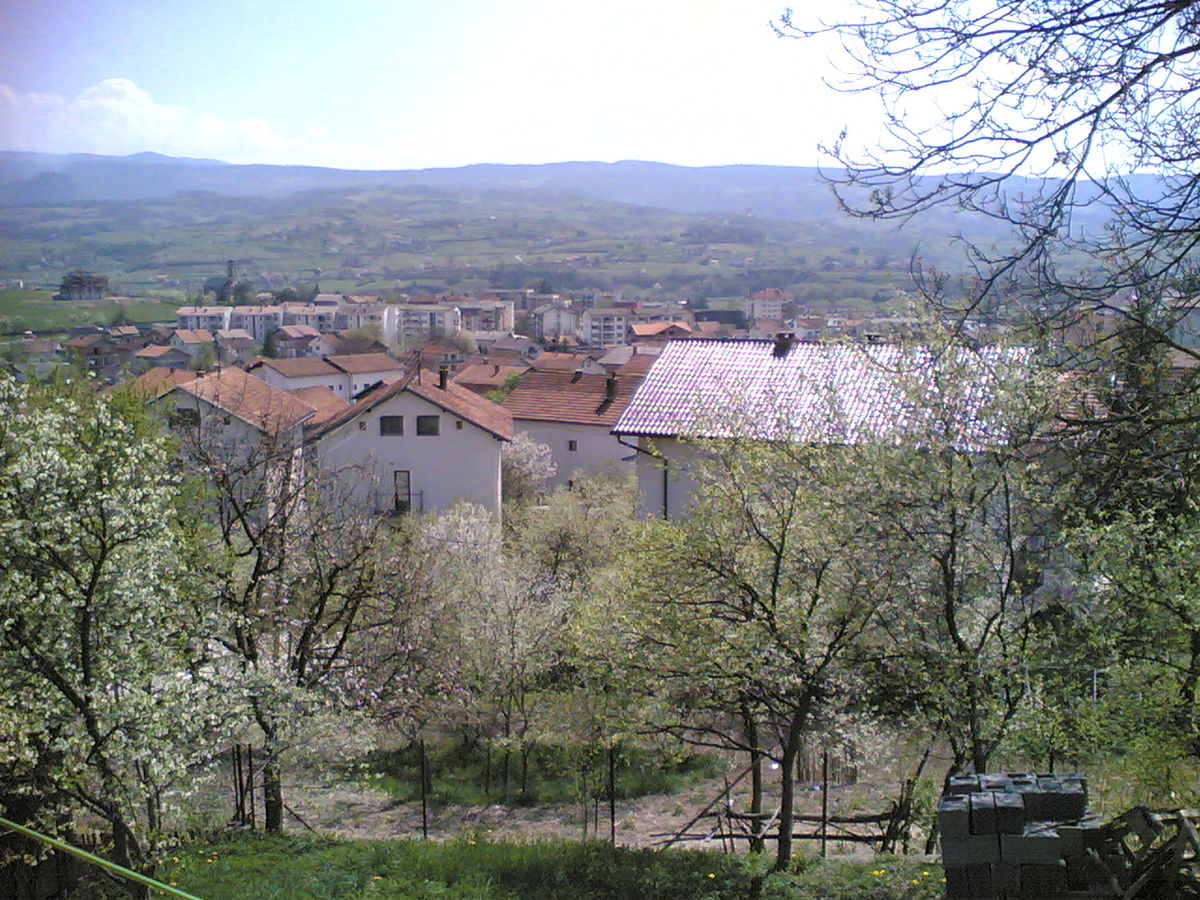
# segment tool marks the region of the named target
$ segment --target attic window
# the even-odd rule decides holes
[[[440,416],[434,415],[418,415],[416,423],[416,433],[420,436],[436,436],[440,434]]]
[[[404,435],[404,416],[389,416],[385,415],[380,417],[379,422],[381,435]],[[420,433],[420,416],[418,419],[418,433]]]

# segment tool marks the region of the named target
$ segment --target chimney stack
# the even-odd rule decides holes
[[[607,378],[605,389],[605,401],[610,402],[615,401],[617,396],[618,382],[616,375],[610,373]]]
[[[448,366],[444,364],[439,367],[438,377],[439,375],[438,385],[441,390],[447,390],[448,376]]]
[[[774,358],[782,358],[787,356],[793,346],[794,340],[794,333],[788,332],[781,332],[776,334],[773,352]]]

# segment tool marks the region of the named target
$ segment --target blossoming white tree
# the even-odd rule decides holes
[[[87,390],[30,389],[3,377],[0,388],[0,536],[6,556],[0,575],[0,780],[13,787],[0,798],[6,809],[51,825],[66,811],[85,810],[112,828],[116,862],[148,869],[151,849],[192,766],[211,757],[213,742],[221,739],[222,708],[206,682],[206,650],[195,613],[186,602],[183,543],[174,509],[180,488],[166,440],[133,405],[92,396]]]

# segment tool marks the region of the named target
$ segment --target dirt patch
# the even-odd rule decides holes
[[[387,794],[369,787],[292,774],[286,797],[289,806],[316,832],[357,840],[418,839],[422,837],[422,815],[420,802],[398,802]],[[585,810],[581,804],[551,804],[530,807],[431,805],[428,812],[428,835],[431,840],[471,839],[526,840],[595,837],[607,841],[610,834],[609,806],[605,800],[598,805],[588,803],[586,832],[584,824]],[[652,795],[616,803],[616,843],[630,847],[659,847],[668,835],[676,834],[723,792],[725,779],[716,777],[679,793]],[[884,812],[897,788],[883,781],[830,786],[829,801],[831,813]],[[821,804],[819,784],[799,785],[797,812],[818,814]],[[749,789],[740,785],[732,791],[734,809],[745,810],[749,802]],[[772,810],[778,805],[778,778],[767,783],[764,806]],[[690,828],[692,832],[706,833],[716,828],[717,818],[710,813]],[[685,847],[719,848],[723,845],[715,832],[710,840],[685,842]],[[866,846],[834,843],[833,852],[858,853],[870,852]],[[303,828],[295,817],[289,817],[288,829]],[[745,841],[738,841],[738,850],[745,850]]]

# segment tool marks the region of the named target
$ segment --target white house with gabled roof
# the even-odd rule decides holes
[[[319,466],[341,478],[349,494],[375,512],[396,514],[444,509],[460,499],[482,505],[499,518],[501,506],[501,446],[513,436],[512,416],[503,408],[447,380],[446,374],[417,369],[368,391],[352,407],[309,430],[306,441]]]

